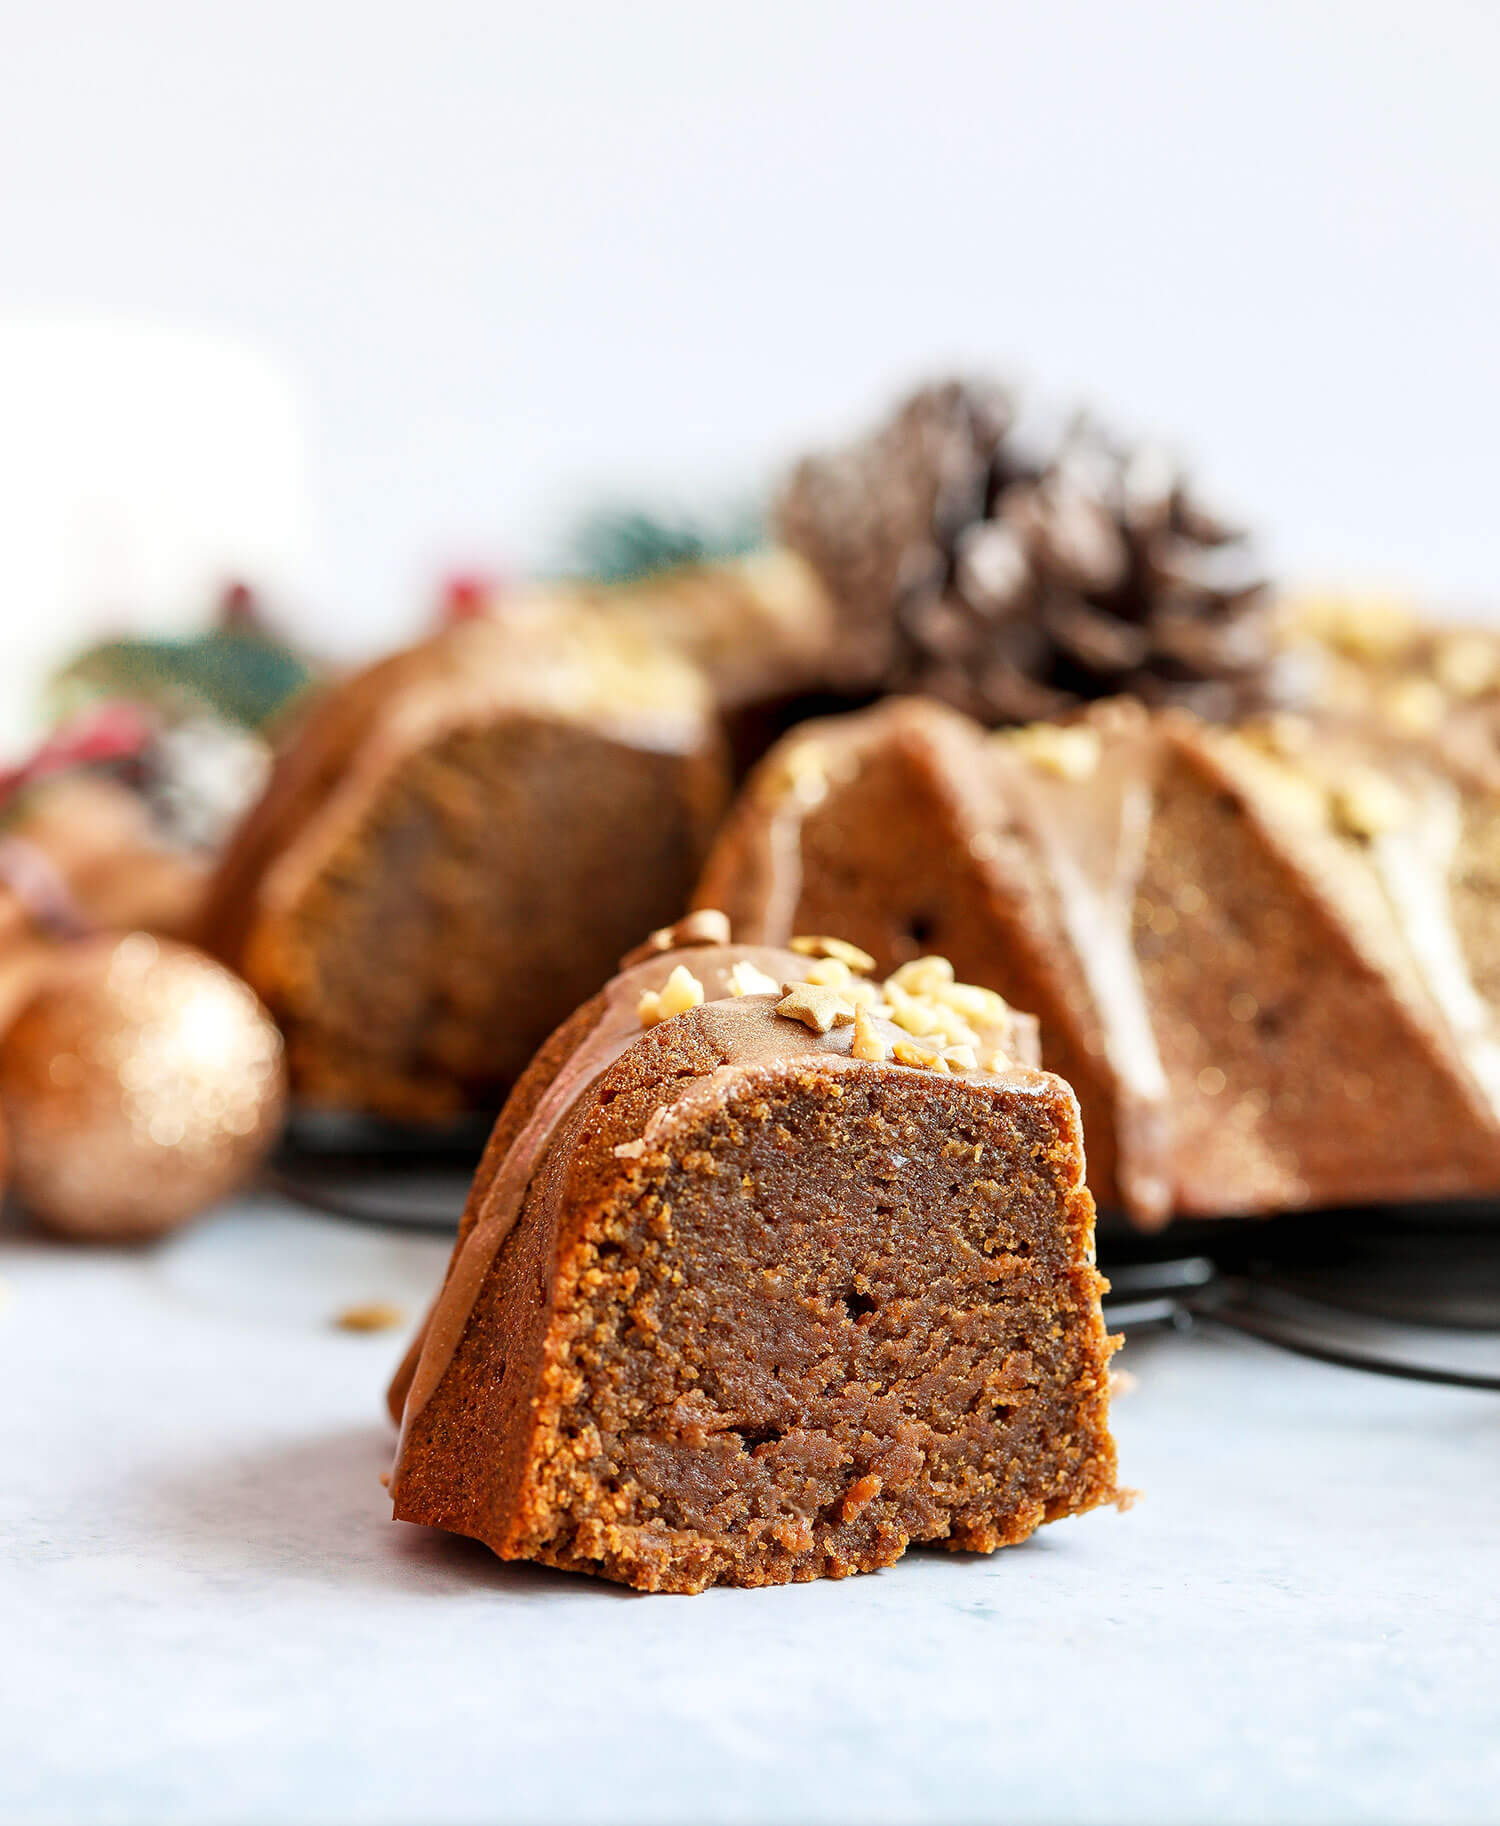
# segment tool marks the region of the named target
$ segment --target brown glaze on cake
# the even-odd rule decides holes
[[[985,739],[968,719],[926,700],[894,700],[860,715],[804,726],[768,757],[743,793],[706,866],[697,899],[727,908],[741,936],[775,944],[800,929],[836,928],[871,953],[880,969],[894,969],[925,950],[942,953],[965,980],[986,983],[1039,1018],[1047,1063],[1071,1084],[1082,1106],[1093,1190],[1103,1204],[1124,1205],[1145,1222],[1161,1221],[1170,1206],[1169,1169],[1164,1159],[1167,1090],[1143,1012],[1130,944],[1130,915],[1156,757],[1145,712],[1116,705],[1093,720],[1110,765],[1090,772],[1111,782],[1108,794],[1091,797],[1085,782],[1028,762],[1018,748]]]
[[[791,930],[833,919],[887,969],[918,947],[948,953],[962,974],[1038,1011],[1046,1062],[1072,1082],[1083,1108],[1095,1197],[1149,1227],[1176,1213],[1213,1215],[1352,1201],[1442,1196],[1500,1185],[1500,1068],[1497,1064],[1497,952],[1490,915],[1500,900],[1500,794],[1490,762],[1362,720],[1268,718],[1232,732],[1125,702],[1098,706],[1077,721],[989,737],[965,719],[918,701],[894,701],[865,714],[797,731],[753,776],[706,867],[698,898],[727,908],[741,933],[774,944]]]
[[[1275,730],[1230,734],[1175,723],[1164,730],[1164,757],[1135,913],[1135,949],[1171,1094],[1176,1209],[1198,1215],[1450,1196],[1500,1186],[1500,1081],[1492,1067],[1495,1011],[1477,998],[1455,924],[1452,885],[1458,867],[1459,788],[1443,771],[1356,732],[1307,731],[1287,757]]]
[[[285,1030],[294,1092],[303,1101],[421,1120],[494,1105],[553,1027],[607,977],[622,948],[681,909],[724,801],[724,761],[712,697],[695,669],[621,630],[557,624],[467,623],[333,687],[311,710],[280,760],[269,789],[224,858],[205,921],[208,944],[249,978]]]
[[[402,1438],[391,1487],[397,1516],[473,1534],[505,1557],[532,1558],[666,1592],[836,1576],[889,1564],[913,1541],[987,1551],[1118,1495],[1107,1421],[1107,1357],[1075,1099],[1058,1079],[1000,1053],[1027,1054],[1032,1028],[940,974],[878,989],[802,954],[748,946],[699,946],[636,962],[552,1038],[515,1092],[481,1167],[451,1267],[405,1384]],[[639,1013],[681,966],[701,986],[705,1001],[643,1030]],[[981,1049],[912,1034],[929,1015],[964,1008]],[[773,979],[830,978],[793,993],[718,994],[756,980],[744,967]]]

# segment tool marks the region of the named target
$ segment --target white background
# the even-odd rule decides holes
[[[439,573],[463,564],[521,566],[547,556],[570,515],[603,492],[710,504],[758,483],[801,444],[877,413],[894,387],[955,360],[1017,372],[1189,447],[1212,488],[1268,528],[1289,571],[1397,581],[1466,607],[1500,596],[1496,340],[1500,327],[1500,15],[1482,1],[1050,0],[1045,5],[719,4],[572,6],[455,0],[413,5],[4,0],[0,84],[0,309],[35,318],[107,316],[238,336],[290,375],[308,432],[310,549],[289,592],[336,643],[362,647],[415,627]]]

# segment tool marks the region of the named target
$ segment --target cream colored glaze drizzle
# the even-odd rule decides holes
[[[642,1035],[638,1003],[644,992],[661,988],[677,963],[684,964],[703,982],[708,999],[717,1000],[727,992],[729,972],[743,958],[783,980],[800,979],[809,961],[765,946],[695,947],[658,954],[617,975],[604,989],[604,1007],[598,1022],[560,1069],[505,1155],[478,1219],[451,1267],[427,1321],[416,1368],[404,1405],[399,1461],[411,1423],[427,1404],[448,1369],[488,1270],[517,1220],[536,1167],[553,1131],[580,1095]]]
[[[1473,983],[1452,915],[1448,885],[1462,830],[1458,793],[1434,779],[1429,782],[1417,816],[1403,826],[1375,836],[1369,846],[1374,867],[1424,982],[1448,1023],[1468,1067],[1493,1108],[1500,1114],[1500,1048],[1490,1011]]]
[[[827,796],[827,777],[811,770],[793,775],[772,812],[767,826],[768,872],[763,934],[770,942],[783,942],[794,933],[803,880],[801,853],[803,832],[807,817]]]
[[[805,826],[810,815],[826,801],[831,784],[846,784],[858,775],[863,760],[859,743],[851,745],[846,730],[827,737],[803,736],[781,753],[775,770],[762,789],[768,800],[764,840],[766,860],[764,907],[757,936],[764,942],[783,945],[796,931],[804,877],[802,851]]]
[[[1101,1025],[1104,1054],[1127,1105],[1119,1124],[1118,1180],[1136,1218],[1149,1224],[1164,1221],[1170,1209],[1172,1150],[1168,1083],[1159,1055],[1133,941],[1132,914],[1152,817],[1155,743],[1145,731],[1140,738],[1113,743],[1106,736],[1098,771],[1082,784],[1052,778],[1000,740],[995,745],[1008,800],[1041,855],[1057,894],[1061,919]],[[1119,798],[1105,798],[1100,785],[1113,785]]]

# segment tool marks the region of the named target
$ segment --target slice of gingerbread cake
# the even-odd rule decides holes
[[[961,972],[1040,1016],[1044,1060],[1076,1089],[1089,1139],[1090,1184],[1100,1203],[1152,1228],[1174,1214],[1206,1217],[1488,1192],[1500,1185],[1500,985],[1492,910],[1500,899],[1500,773],[1481,745],[1439,744],[1360,719],[1273,715],[1221,730],[1181,710],[1151,711],[1129,700],[1095,705],[1074,721],[988,734],[972,721],[920,700],[892,700],[869,711],[797,729],[752,774],[707,863],[698,897],[726,909],[743,935],[773,945],[832,917],[888,971],[926,947],[947,953]]]
[[[987,985],[1039,1017],[1046,1061],[1078,1095],[1088,1140],[1091,1188],[1103,1207],[1125,1209],[1143,1226],[1162,1223],[1172,1205],[1168,1092],[1131,948],[1132,905],[1150,818],[1157,745],[1150,713],[1128,701],[1095,706],[1076,727],[1040,725],[991,737],[967,717],[924,699],[891,699],[861,713],[804,724],[768,755],[743,789],[709,856],[697,893],[700,904],[725,907],[741,936],[770,944],[834,924],[889,972],[930,950],[949,957],[962,978]]]
[[[336,684],[313,706],[280,757],[270,785],[224,856],[203,920],[203,942],[249,979],[284,1030],[294,1093],[301,1102],[421,1121],[497,1107],[548,1033],[607,979],[622,948],[682,909],[726,794],[722,735],[713,698],[697,670],[627,630],[560,621],[517,624],[469,621]]]
[[[597,1573],[645,1590],[685,1592],[845,1575],[889,1565],[915,1542],[984,1552],[1024,1539],[1043,1523],[1117,1499],[1114,1450],[1107,1426],[1108,1357],[1076,1100],[1065,1083],[1035,1066],[1035,1025],[989,992],[957,983],[944,959],[922,958],[881,984],[864,973],[870,959],[837,941],[799,940],[795,950],[729,944],[723,919],[700,912],[633,961],[553,1037],[515,1090],[478,1175],[447,1279],[396,1391],[404,1416],[391,1489],[396,1517],[477,1537],[502,1556]]]

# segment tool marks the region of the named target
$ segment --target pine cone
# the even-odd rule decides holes
[[[1154,447],[1127,450],[1082,415],[1048,435],[1022,424],[1014,396],[996,385],[953,382],[919,391],[885,427],[842,451],[802,462],[777,505],[778,534],[817,568],[838,604],[842,625],[839,688],[920,692],[942,698],[988,723],[1057,716],[1084,700],[1131,692],[1153,704],[1181,703],[1220,720],[1285,699],[1270,624],[1270,594],[1248,539],[1197,504],[1176,467]]]

